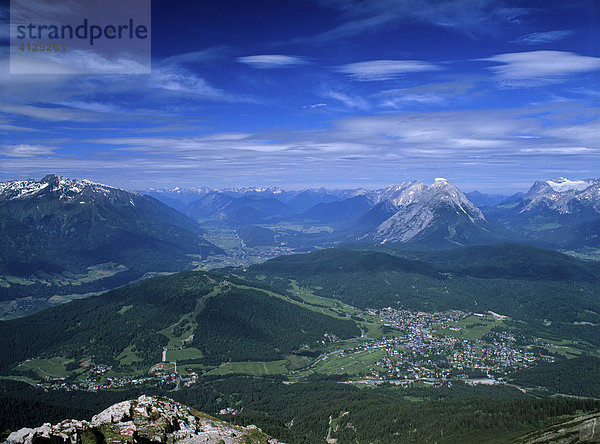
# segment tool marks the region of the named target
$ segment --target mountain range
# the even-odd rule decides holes
[[[213,256],[215,266],[255,262],[279,255],[357,243],[369,248],[384,245],[415,250],[439,250],[456,247],[511,242],[572,251],[576,254],[595,255],[600,244],[600,179],[570,180],[562,178],[536,182],[524,195],[487,197],[501,201],[499,205],[478,207],[450,181],[440,178],[428,185],[420,181],[402,182],[377,190],[355,189],[334,190],[314,189],[290,191],[266,187],[173,189],[133,192],[88,181],[49,175],[40,180],[20,180],[0,183],[0,316],[9,317],[35,311],[55,302],[61,302],[117,287],[143,277],[210,265]],[[206,229],[211,231],[211,240],[220,244],[226,251],[207,240]],[[232,242],[241,245],[232,251]]]
[[[171,190],[151,190],[152,195],[167,203],[182,197],[178,208],[196,218],[217,220],[235,227],[259,225],[271,230],[275,224],[318,224],[332,228],[326,239],[331,242],[346,242],[358,240],[369,242],[411,244],[418,247],[441,248],[465,245],[488,244],[505,241],[516,241],[554,248],[573,248],[596,247],[599,241],[598,232],[600,228],[600,196],[598,179],[572,180],[560,178],[536,182],[527,193],[518,193],[511,195],[486,195],[478,192],[464,193],[446,179],[438,178],[429,186],[420,181],[402,182],[377,190],[354,189],[338,190],[313,189],[297,191],[286,191],[276,188],[259,188]],[[284,244],[288,243],[288,233],[280,231],[274,235]],[[306,244],[314,244],[314,237],[309,237]]]

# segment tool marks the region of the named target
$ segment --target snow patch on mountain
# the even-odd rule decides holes
[[[423,182],[416,180],[418,181],[406,182],[401,182],[389,186],[383,189],[373,191],[366,194],[375,204],[385,201],[389,201],[398,206],[406,206],[413,202],[421,196],[423,190],[427,188]]]
[[[35,194],[49,185],[48,183],[43,183],[31,180],[14,180],[16,181],[0,182],[0,198],[7,199],[15,199],[27,197]]]
[[[559,193],[572,190],[579,191],[585,190],[585,189],[594,184],[594,181],[589,179],[583,180],[570,180],[563,177],[559,177],[559,178],[547,180],[546,183],[555,191]]]
[[[600,179],[571,180],[562,177],[545,181],[537,181],[523,198],[525,204],[519,213],[525,213],[542,209],[547,210],[554,211],[560,214],[570,214],[587,209],[600,213]]]
[[[119,194],[124,192],[130,194],[135,194],[122,189],[90,181],[86,179],[72,179],[55,175],[48,175],[39,181],[33,180],[19,180],[4,182],[0,182],[0,199],[5,200],[13,200],[31,198],[37,196],[43,193],[51,193],[58,196],[59,199],[65,199],[69,200],[80,198],[83,194],[101,196],[107,197],[113,194]]]

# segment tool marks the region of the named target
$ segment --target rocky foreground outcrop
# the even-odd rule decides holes
[[[12,444],[65,443],[73,444],[100,443],[139,443],[232,444],[236,443],[259,444],[278,444],[277,440],[271,438],[255,426],[242,427],[233,425],[209,416],[167,398],[159,397],[143,396],[136,399],[118,403],[108,408],[92,418],[91,421],[66,420],[56,425],[46,424],[34,429],[24,428],[10,434],[6,442]]]

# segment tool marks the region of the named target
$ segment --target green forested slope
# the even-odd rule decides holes
[[[543,387],[558,393],[567,394],[578,396],[586,396],[600,398],[600,358],[592,356],[582,356],[582,357],[561,361],[550,364],[544,364],[531,368],[521,370],[513,374],[511,379],[517,384],[529,387]]]
[[[567,323],[580,322],[600,323],[600,298],[599,269],[596,263],[583,261],[555,252],[532,247],[505,244],[496,246],[459,249],[436,253],[422,254],[420,260],[400,258],[380,252],[339,249],[322,250],[303,255],[283,256],[249,268],[242,275],[250,279],[261,280],[281,289],[289,288],[290,280],[295,280],[302,286],[314,289],[315,294],[339,299],[354,306],[379,308],[388,306],[430,310],[460,309],[479,312],[490,310],[516,319],[531,320],[548,320]]]
[[[313,345],[327,333],[346,338],[361,335],[353,321],[336,319],[292,304],[281,297],[269,296],[258,289],[244,289],[228,282],[223,275],[199,272],[183,272],[170,276],[150,279],[103,294],[45,310],[37,314],[16,320],[0,322],[0,369],[5,372],[14,364],[29,358],[57,356],[79,360],[86,358],[112,365],[118,364],[117,356],[128,346],[141,365],[148,365],[159,361],[162,348],[168,344],[167,336],[159,332],[177,323],[185,314],[198,325],[192,332],[195,345],[204,353],[206,363],[216,364],[230,360],[257,360],[276,359],[303,345]]]

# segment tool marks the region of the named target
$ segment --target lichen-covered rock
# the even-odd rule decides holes
[[[271,438],[254,426],[243,427],[232,425],[194,410],[170,399],[147,396],[143,395],[136,399],[117,403],[93,417],[91,421],[66,420],[56,425],[46,424],[34,429],[25,428],[10,434],[7,440],[7,444],[35,444],[41,441],[48,441],[69,444],[104,442],[156,443],[217,444],[255,443],[278,444],[277,440]]]

